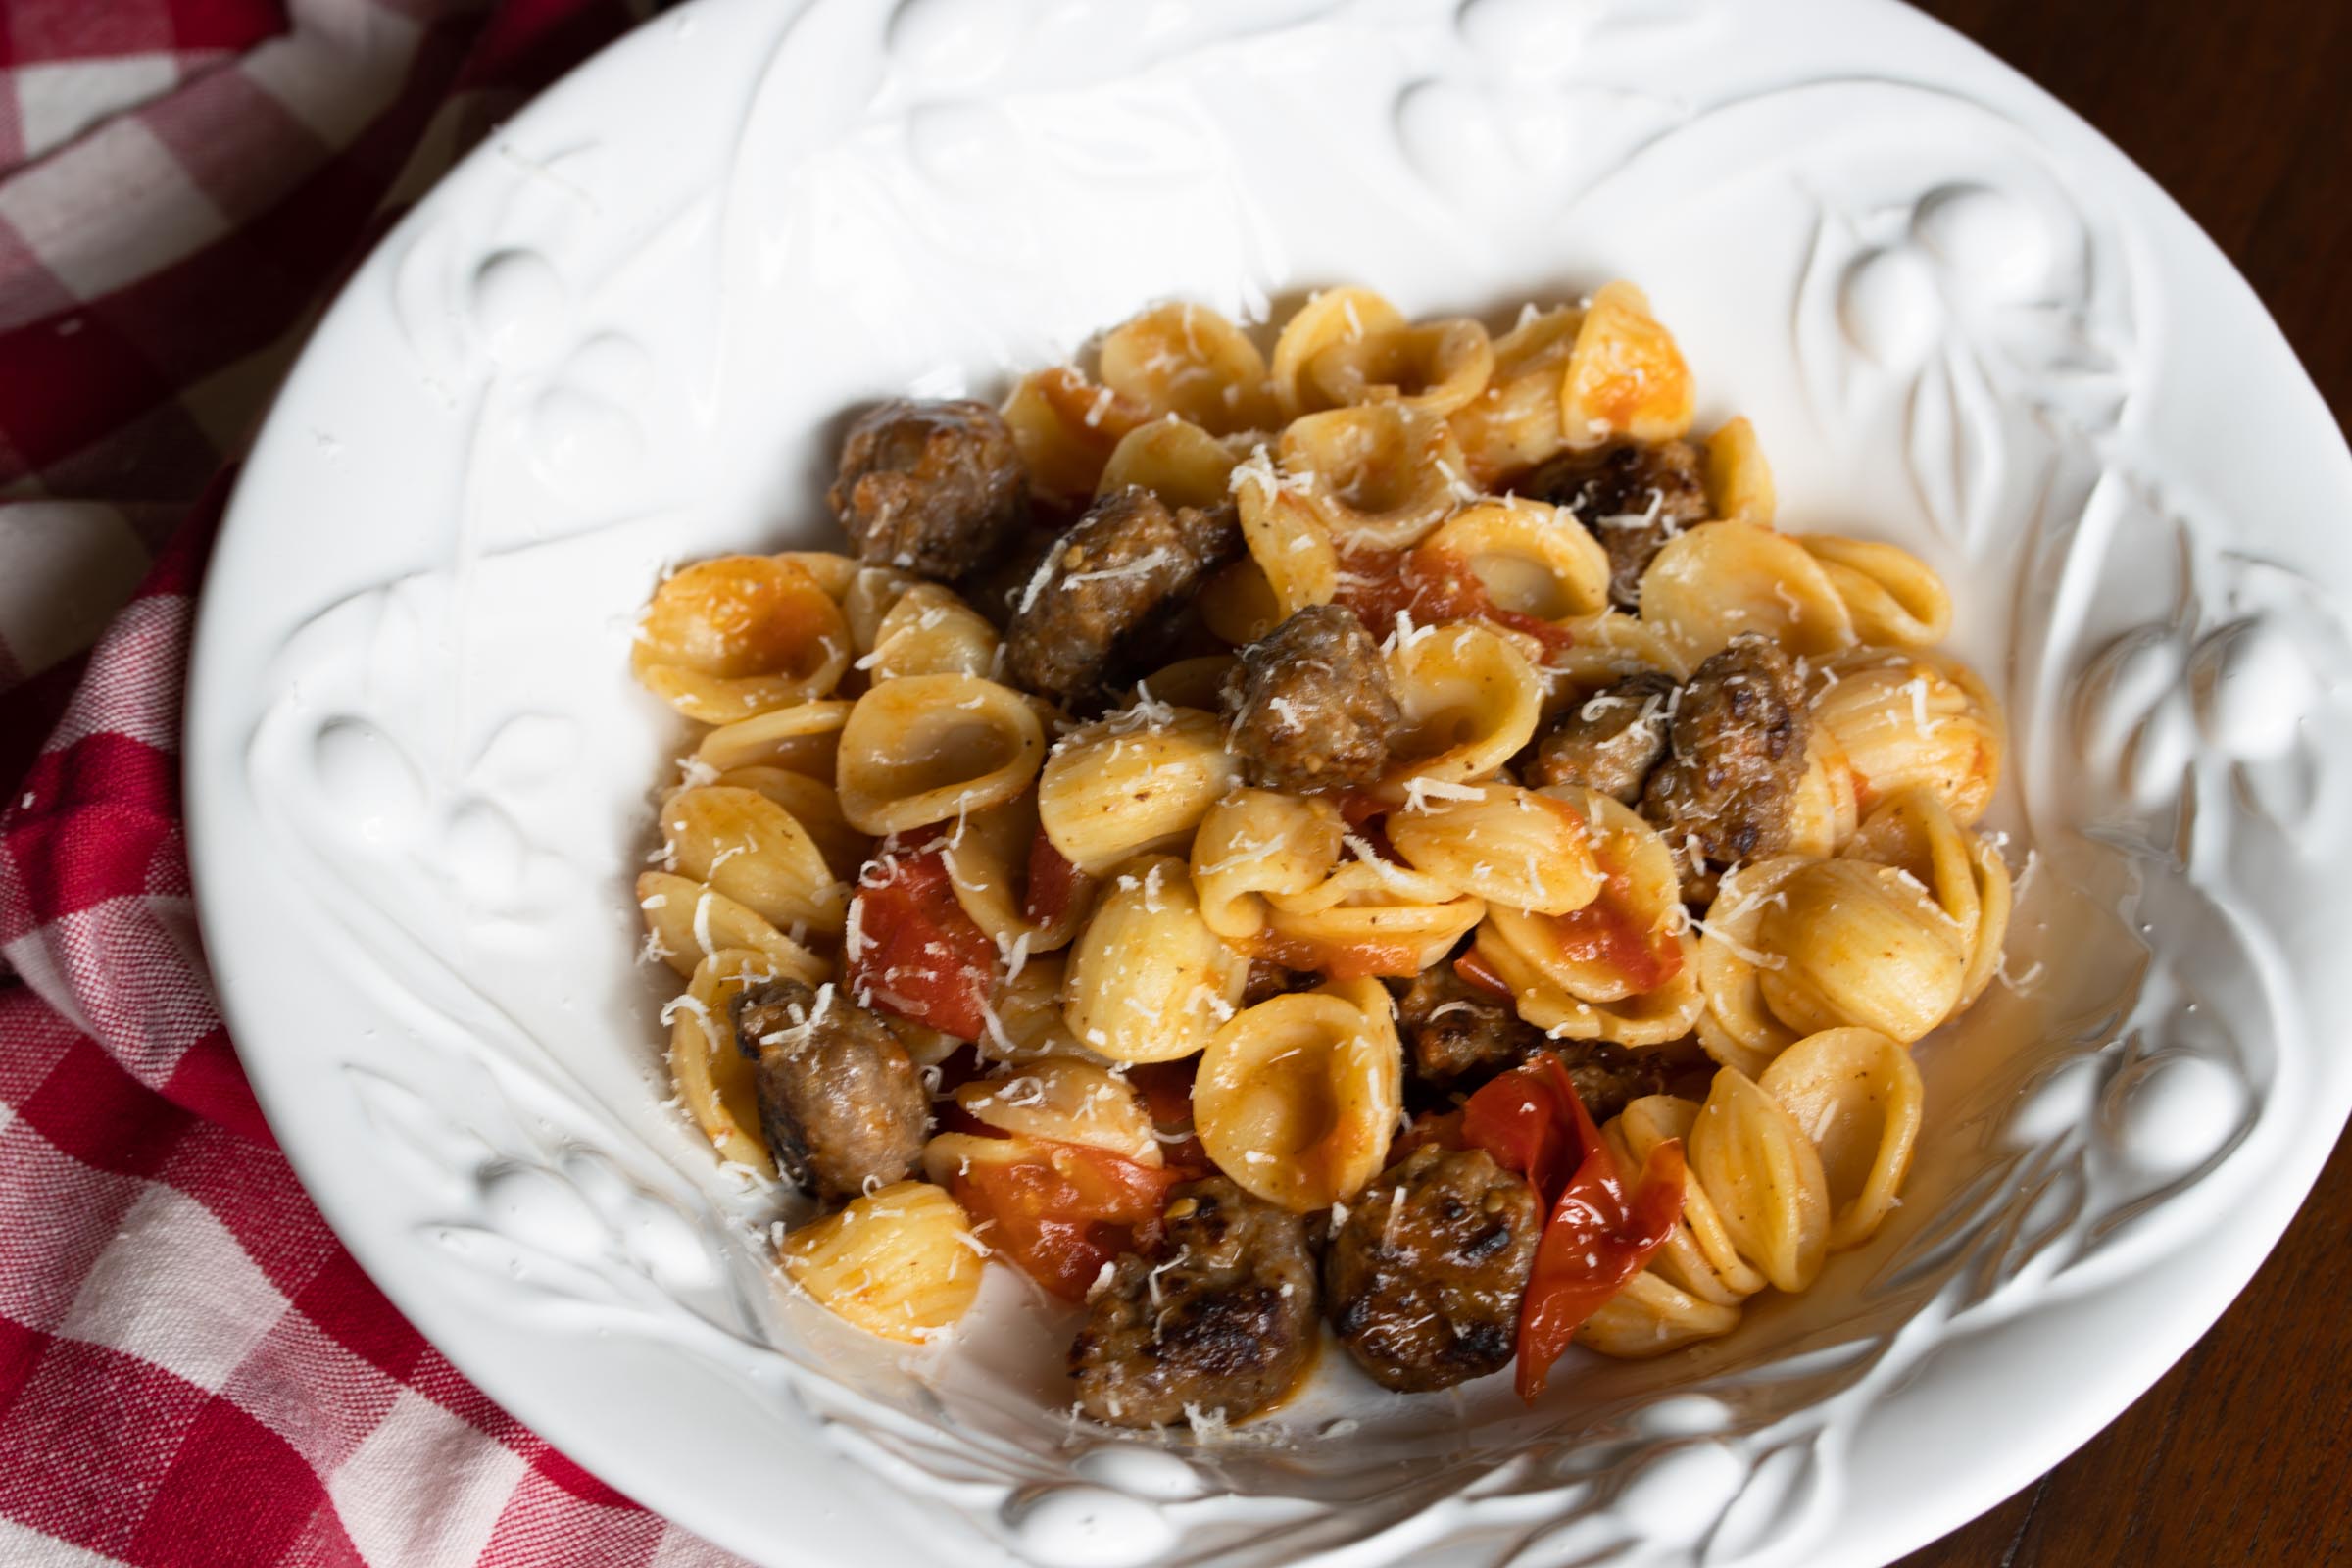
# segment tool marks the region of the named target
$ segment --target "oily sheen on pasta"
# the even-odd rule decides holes
[[[1068,1314],[1073,1416],[1118,1427],[1250,1418],[1286,1399],[1328,1328],[1349,1364],[1388,1389],[1424,1392],[1505,1370],[1531,1400],[1590,1352],[1657,1357],[1735,1331],[1758,1295],[1813,1290],[1898,1216],[1902,1183],[1934,1115],[1915,1057],[2002,976],[2012,880],[1984,817],[1996,808],[2008,738],[1992,689],[1944,650],[1954,598],[1930,564],[1838,513],[1843,532],[1808,531],[1765,456],[1774,409],[1713,421],[1677,344],[1638,286],[1618,280],[1498,319],[1414,317],[1371,287],[1328,288],[1277,322],[1237,322],[1191,301],[1150,303],[1072,364],[1008,368],[1003,402],[895,400],[854,412],[826,496],[843,548],[738,554],[686,565],[654,587],[628,658],[642,686],[688,727],[677,771],[655,790],[648,867],[635,882],[648,962],[674,976],[662,1046],[685,1130],[776,1208],[780,1285],[884,1341],[950,1336],[993,1264],[1034,1284],[1029,1310]]]

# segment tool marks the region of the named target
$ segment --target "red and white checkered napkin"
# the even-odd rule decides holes
[[[177,740],[192,600],[227,481],[220,470],[341,269],[475,133],[632,20],[621,0],[0,0],[0,1565],[705,1565],[734,1560],[607,1490],[470,1388],[378,1294],[330,1235],[269,1136],[220,1022],[195,934],[179,812]]]

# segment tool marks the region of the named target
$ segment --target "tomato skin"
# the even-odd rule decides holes
[[[1028,860],[1028,877],[1023,903],[1023,916],[1033,925],[1052,926],[1063,918],[1087,878],[1060,853],[1041,826],[1033,841]]]
[[[1488,1151],[1498,1162],[1527,1176],[1548,1212],[1521,1308],[1514,1389],[1529,1403],[1543,1393],[1551,1367],[1583,1322],[1623,1289],[1671,1235],[1681,1213],[1686,1172],[1681,1142],[1669,1139],[1654,1148],[1631,1195],[1557,1056],[1545,1052],[1539,1060],[1491,1081],[1468,1100],[1461,1113],[1462,1142]]]
[[[1049,1139],[1025,1138],[1018,1141],[1034,1157],[1004,1161],[972,1160],[967,1169],[949,1177],[948,1188],[976,1225],[991,1224],[983,1238],[1048,1291],[1067,1301],[1081,1302],[1105,1264],[1139,1248],[1146,1232],[1156,1225],[1169,1188],[1193,1174],[1179,1166],[1148,1167],[1102,1149]]]
[[[1511,989],[1506,981],[1475,948],[1471,948],[1456,957],[1453,963],[1454,972],[1465,984],[1506,1004],[1514,1000]]]
[[[861,1003],[971,1042],[986,1033],[986,1003],[996,976],[995,945],[956,900],[943,851],[916,855],[891,854],[869,863],[859,878],[853,905],[853,927],[859,935],[848,964],[850,981]]]

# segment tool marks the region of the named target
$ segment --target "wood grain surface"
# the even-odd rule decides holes
[[[2352,1563],[2352,1140],[2345,1141],[2256,1280],[2190,1352],[2113,1425],[2040,1480],[1904,1562],[1899,1568],[2250,1568]],[[2352,0],[1923,0],[1923,8],[1974,38],[2069,104],[2132,157],[2203,225],[2259,291],[2342,424],[2352,404]]]

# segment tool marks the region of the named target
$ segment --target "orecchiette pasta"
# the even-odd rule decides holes
[[[889,565],[866,565],[857,567],[839,597],[856,653],[861,657],[871,654],[879,640],[883,619],[903,596],[924,580],[907,571]]]
[[[1503,783],[1468,787],[1462,795],[1425,801],[1391,817],[1388,837],[1407,862],[1459,893],[1476,896],[1494,906],[1547,915],[1565,914],[1592,903],[1604,883],[1581,814],[1565,801]]]
[[[1024,376],[1003,409],[1003,416],[1021,458],[1033,491],[1067,500],[1094,495],[1112,451],[1126,435],[1152,418],[1152,411],[1108,386],[1094,384],[1073,368],[1061,367]]]
[[[1915,556],[1895,545],[1817,534],[1802,536],[1798,542],[1813,556],[1846,607],[1858,640],[1865,645],[1921,647],[1941,641],[1950,631],[1953,606],[1939,577]]]
[[[967,818],[948,839],[943,852],[957,903],[1004,954],[1040,955],[1066,947],[1086,917],[1089,900],[1085,887],[1072,888],[1071,895],[1044,907],[1032,896],[1040,819],[1036,797],[1024,795]]]
[[[1215,311],[1195,304],[1174,302],[1143,313],[1103,336],[1099,355],[1102,383],[1154,417],[1173,416],[1216,434],[1266,427],[1274,415],[1266,362],[1250,339]]]
[[[1592,899],[1562,915],[1541,915],[1501,906],[1490,907],[1475,950],[1511,992],[1521,1016],[1556,1037],[1648,1046],[1679,1039],[1692,1028],[1703,1001],[1692,970],[1693,943],[1687,930],[1671,857],[1655,830],[1620,803],[1592,791],[1567,788],[1554,792],[1583,818],[1601,884]]]
[[[874,683],[907,676],[947,674],[985,675],[994,665],[999,641],[995,629],[954,592],[935,584],[918,583],[901,593],[876,625],[873,643],[857,662]]]
[[[1387,401],[1438,416],[1448,416],[1484,391],[1494,364],[1494,348],[1486,328],[1477,321],[1459,318],[1417,325],[1397,326],[1338,340],[1321,347],[1307,363],[1307,376],[1317,400],[1334,407]]]
[[[1347,829],[1338,808],[1326,799],[1298,797],[1265,790],[1246,789],[1233,792],[1214,803],[1200,822],[1192,847],[1190,867],[1202,920],[1218,937],[1245,944],[1266,929],[1271,911],[1268,895],[1300,895],[1322,884],[1340,860]]]
[[[783,808],[816,845],[833,874],[845,882],[856,877],[871,852],[872,840],[848,823],[833,788],[825,780],[773,765],[753,765],[721,773],[711,782],[720,787],[752,789]]]
[[[1416,974],[1440,960],[1484,915],[1484,902],[1428,873],[1389,862],[1360,838],[1348,842],[1348,854],[1313,885],[1299,892],[1268,891],[1266,930],[1252,943],[1252,951],[1291,966],[1345,977]]]
[[[1164,1161],[1151,1117],[1128,1084],[1099,1064],[1069,1056],[1046,1056],[1023,1065],[1007,1075],[964,1084],[955,1092],[956,1102],[967,1113],[984,1124],[1017,1136],[1051,1139],[1105,1149],[1143,1164],[1157,1167]]]
[[[835,776],[839,736],[854,705],[848,701],[826,700],[809,702],[719,726],[706,734],[696,752],[696,761],[717,774],[748,766],[771,765],[830,782]]]
[[[1398,760],[1392,782],[1382,786],[1383,798],[1403,801],[1410,779],[1456,785],[1492,775],[1532,740],[1540,715],[1544,682],[1515,644],[1485,625],[1463,623],[1448,627],[1423,629],[1408,638],[1397,638],[1388,657],[1389,676],[1404,722],[1392,754]]]
[[[1315,359],[1334,348],[1401,327],[1403,320],[1393,305],[1369,288],[1344,287],[1319,293],[1291,317],[1277,339],[1271,366],[1271,382],[1281,416],[1287,421],[1342,401],[1325,394],[1309,372]]]
[[[1056,850],[1083,872],[1101,873],[1145,851],[1182,848],[1214,802],[1238,781],[1238,764],[1224,748],[1221,724],[1210,714],[1193,710],[1152,709],[1148,704],[1072,733],[1056,745],[1039,782],[1038,808],[1043,827]]]
[[[1066,967],[1064,1017],[1070,1033],[1091,1050],[1115,1061],[1144,1062],[1178,1059],[1199,1053],[1242,999],[1248,961],[1206,926],[1183,861],[1161,855],[1131,860],[1104,889],[1072,950]]]
[[[670,873],[651,871],[641,874],[635,888],[648,932],[646,956],[665,961],[682,976],[691,976],[703,960],[724,950],[755,950],[778,974],[815,985],[827,976],[826,962],[755,911],[697,881]]]
[[[1934,790],[1957,822],[1970,827],[1983,816],[1997,784],[2005,743],[1999,707],[1973,670],[1924,652],[1859,648],[1846,657],[1826,661],[1817,672],[1812,706],[1815,724],[1833,734],[1846,754],[1864,807],[1910,786]]]
[[[774,557],[731,557],[688,566],[663,582],[649,607],[632,649],[632,667],[640,682],[692,718],[723,724],[825,695],[839,681],[851,659],[851,641],[840,609],[817,580],[800,564]]]
[[[1836,653],[1854,644],[1854,628],[1845,603],[1814,557],[1788,537],[1744,521],[1703,523],[1668,541],[1644,573],[1641,586],[1641,617],[1677,639],[1693,664],[1747,631],[1770,635],[1789,653],[1810,656]]]
[[[1757,1082],[1759,1089],[1788,1113],[1818,1152],[1831,1210],[1827,1246],[1835,1252],[1868,1241],[1892,1207],[1909,1164],[1921,1123],[1924,1095],[1921,1077],[1907,1048],[1868,1029],[1848,1028],[1816,1033],[1784,1052]]]
[[[758,1100],[751,1063],[738,1052],[726,1020],[734,998],[750,983],[776,977],[776,971],[766,954],[739,949],[719,949],[695,965],[688,991],[670,1004],[671,1039],[669,1064],[682,1105],[723,1159],[773,1177],[776,1165],[760,1136]]]
[[[825,1156],[824,1202],[863,1195],[780,1239],[779,1262],[817,1303],[875,1334],[916,1343],[958,1319],[993,1255],[1090,1315],[1074,1356],[1080,1416],[1122,1426],[1170,1416],[1164,1348],[1216,1329],[1235,1278],[1256,1285],[1248,1334],[1299,1364],[1321,1309],[1351,1355],[1388,1388],[1438,1388],[1489,1369],[1514,1341],[1529,1397],[1570,1334],[1608,1355],[1648,1356],[1734,1331],[1758,1294],[1802,1291],[1891,1220],[1928,1118],[1916,1047],[1974,1004],[2001,969],[2014,889],[1984,817],[2006,749],[1999,707],[1975,672],[1932,648],[1953,625],[1952,598],[1928,564],[1895,544],[1793,531],[1752,421],[1736,416],[1693,447],[1690,369],[1639,288],[1612,281],[1579,307],[1525,311],[1507,333],[1465,318],[1412,319],[1371,289],[1330,289],[1266,333],[1183,301],[1151,306],[1102,336],[1093,362],[1021,374],[1002,408],[891,399],[860,418],[835,496],[858,551],[738,556],[685,567],[655,588],[630,659],[638,677],[699,728],[660,795],[658,866],[636,879],[646,946],[685,987],[663,1014],[678,1108],[721,1159],[798,1181]],[[1489,1256],[1428,1246],[1462,1198],[1527,1216]],[[1281,1391],[1209,1368],[1179,1408],[1246,1418]],[[1519,1303],[1510,1327],[1469,1300]]]
[[[1392,1002],[1377,981],[1359,980],[1275,997],[1233,1017],[1207,1046],[1193,1093],[1197,1132],[1212,1159],[1248,1192],[1295,1212],[1311,1212],[1353,1197],[1380,1168],[1401,1109],[1401,1048],[1394,1027]]]
[[[1584,318],[1582,311],[1566,308],[1531,314],[1492,345],[1492,367],[1485,388],[1447,417],[1464,457],[1473,483],[1492,487],[1508,475],[1525,471],[1559,454],[1567,446],[1561,403],[1562,380]]]
[[[1139,485],[1153,492],[1170,507],[1209,508],[1225,500],[1238,456],[1200,426],[1171,416],[1141,425],[1122,438],[1107,460],[1099,484],[1099,494],[1107,494],[1130,485]]]
[[[1027,789],[1045,760],[1044,726],[1027,699],[1010,689],[972,675],[945,673],[909,676],[880,683],[858,700],[842,732],[837,765],[840,806],[852,824],[869,833],[903,833],[1004,804]]]
[[[1227,617],[1230,624],[1252,625],[1271,614],[1269,625],[1307,606],[1331,602],[1339,582],[1339,557],[1329,532],[1298,482],[1278,475],[1262,447],[1249,461],[1234,469],[1231,486],[1250,558],[1265,586],[1270,602]]]
[[[1551,622],[1605,612],[1610,571],[1607,554],[1596,538],[1563,508],[1508,497],[1500,502],[1481,502],[1456,513],[1430,535],[1425,546],[1464,562],[1496,607]]]
[[[1564,437],[1570,446],[1592,446],[1616,437],[1660,442],[1682,436],[1690,427],[1693,404],[1692,380],[1672,336],[1653,318],[1646,297],[1635,284],[1619,281],[1600,288],[1586,311],[1562,377],[1560,409]]]
[[[887,1339],[918,1344],[949,1328],[968,1310],[979,1294],[984,1249],[957,1203],[942,1188],[925,1182],[903,1181],[852,1200],[839,1212],[793,1231],[778,1250],[786,1273],[820,1305],[861,1329]]]
[[[1578,1338],[1605,1354],[1633,1358],[1651,1356],[1736,1328],[1741,1302],[1770,1285],[1796,1291],[1810,1284],[1828,1253],[1863,1245],[1886,1218],[1911,1159],[1922,1121],[1922,1081],[1906,1048],[1867,1029],[1820,1032],[1792,1044],[1758,1080],[1728,1066],[1719,1072],[1704,1106],[1667,1095],[1637,1100],[1604,1132],[1621,1169],[1640,1169],[1654,1145],[1670,1137],[1684,1141],[1690,1160],[1681,1221],[1646,1272],[1586,1323]]]
[[[1342,553],[1403,550],[1420,541],[1459,504],[1468,488],[1465,461],[1448,426],[1437,416],[1396,404],[1371,404],[1328,411],[1295,419],[1282,433],[1276,450],[1285,475],[1295,476],[1297,492]]]
[[[1705,484],[1712,514],[1717,519],[1742,521],[1768,527],[1773,524],[1777,509],[1777,491],[1773,475],[1751,422],[1744,416],[1732,419],[1709,437],[1705,445]]]
[[[668,859],[682,873],[740,903],[784,931],[802,928],[829,935],[839,933],[846,913],[849,891],[828,865],[816,843],[787,809],[757,790],[713,785],[678,791],[663,806],[660,815]]]

